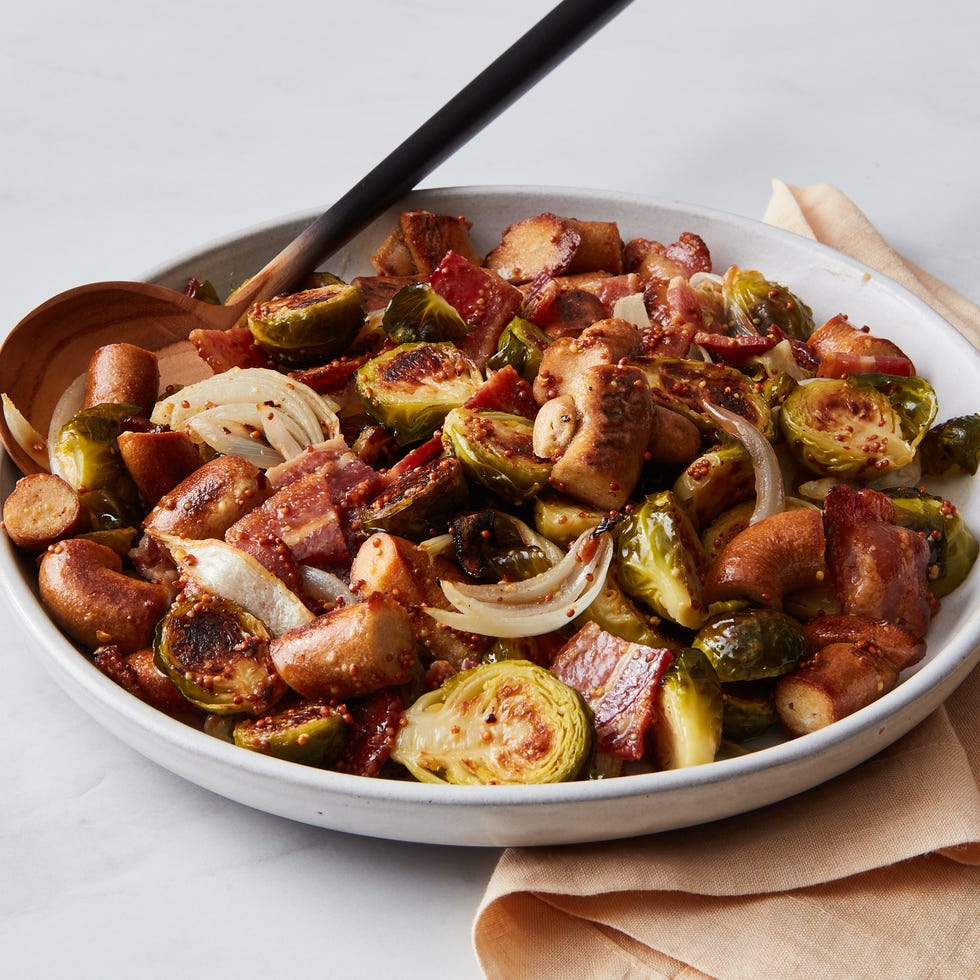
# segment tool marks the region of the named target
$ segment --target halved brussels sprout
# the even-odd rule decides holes
[[[389,338],[396,343],[429,342],[458,342],[466,336],[469,328],[456,309],[427,283],[421,281],[406,285],[393,296],[385,309],[382,319],[382,327]]]
[[[942,476],[962,474],[975,475],[980,463],[980,413],[950,419],[931,428],[921,441],[919,449],[922,458],[923,474],[931,476]]]
[[[142,412],[137,406],[115,403],[105,403],[81,410],[63,425],[52,448],[52,470],[72,486],[79,494],[82,504],[89,513],[93,530],[106,530],[138,524],[143,516],[136,486],[122,460],[117,442],[123,419]]]
[[[692,646],[706,653],[721,682],[746,681],[779,676],[792,671],[803,657],[805,644],[803,631],[799,622],[787,614],[771,609],[745,609],[722,613],[714,616],[703,625],[692,642]]]
[[[534,532],[516,518],[502,511],[489,509],[461,515],[451,522],[451,530],[457,563],[472,578],[479,582],[522,581],[546,571],[563,556],[557,549],[545,551]]]
[[[912,488],[896,488],[885,491],[892,499],[895,507],[894,523],[921,533],[929,546],[930,552],[928,575],[928,586],[933,595],[940,597],[947,595],[963,582],[976,561],[980,545],[957,509],[949,500]]]
[[[741,443],[732,442],[712,447],[692,462],[675,481],[673,488],[674,496],[698,530],[705,528],[711,521],[725,510],[755,494],[755,473],[751,458]]]
[[[534,524],[539,533],[559,545],[564,547],[579,537],[585,530],[595,527],[606,517],[607,513],[577,502],[550,491],[543,491],[534,498],[533,504]]]
[[[441,457],[399,476],[375,498],[355,512],[352,523],[359,533],[366,536],[376,532],[385,532],[415,541],[422,541],[444,531],[452,518],[466,502],[469,493],[459,461],[450,457]]]
[[[915,448],[934,419],[937,405],[935,393],[924,379],[867,375],[838,379],[818,379],[796,387],[787,397],[780,412],[780,424],[789,449],[804,466],[817,474],[856,480],[869,480],[909,464],[915,458]]]
[[[488,359],[487,366],[493,370],[499,370],[508,365],[513,366],[520,376],[531,383],[537,376],[544,350],[551,342],[551,338],[542,330],[532,322],[518,316],[510,321],[499,338],[497,351]]]
[[[450,411],[444,419],[442,437],[444,443],[460,461],[467,476],[486,487],[508,502],[518,504],[525,502],[546,486],[553,464],[536,456],[533,447],[534,422],[522,416],[499,411],[474,411],[460,407]]]
[[[674,769],[713,762],[721,743],[724,706],[721,687],[716,673],[708,659],[700,650],[685,648],[675,652],[671,663],[665,670],[658,695],[658,708],[652,730],[655,757],[661,769]]]
[[[331,282],[309,289],[282,295],[254,304],[247,313],[247,324],[257,344],[280,363],[298,367],[326,361],[345,352],[364,320],[359,287],[338,282]]]
[[[267,713],[288,688],[278,675],[269,655],[270,634],[262,622],[231,600],[202,596],[185,598],[173,604],[158,625],[154,641],[154,659],[157,667],[167,674],[187,700],[198,707],[216,714],[242,714],[261,715]]]
[[[406,710],[390,757],[422,782],[467,785],[532,784],[561,782],[574,779],[589,758],[593,735],[592,717],[580,694],[557,679],[549,670],[527,661],[507,660],[481,665],[450,677],[441,687],[422,696]]]
[[[620,587],[612,573],[606,575],[604,587],[593,601],[574,622],[577,627],[589,621],[595,622],[604,632],[628,641],[656,648],[665,647],[672,650],[679,649],[679,644],[661,631],[657,620],[641,612]]]
[[[704,622],[706,614],[703,596],[703,555],[697,534],[690,521],[669,490],[646,496],[642,505],[626,517],[616,530],[616,573],[625,593],[648,606],[661,616],[687,628],[696,629]]]
[[[815,326],[811,309],[784,285],[767,279],[760,272],[753,270],[742,270],[733,265],[728,268],[723,278],[723,297],[726,320],[731,330],[737,333],[760,334],[765,336],[773,325],[788,336],[801,341],[808,339]]]
[[[233,741],[237,746],[288,761],[321,768],[327,768],[336,761],[344,748],[348,727],[345,717],[346,709],[318,701],[303,701],[255,718],[244,718],[235,723],[232,733]]]
[[[778,717],[772,696],[772,685],[765,682],[731,682],[722,685],[722,694],[724,703],[723,734],[725,738],[738,742],[760,734],[778,722]]]
[[[696,361],[683,358],[662,357],[635,361],[645,372],[654,401],[691,419],[702,432],[715,432],[717,423],[705,413],[702,407],[703,399],[743,417],[770,439],[775,435],[775,423],[771,409],[751,378],[734,368],[723,364]]]
[[[451,343],[430,344],[411,343],[400,345],[371,359],[358,370],[356,377],[356,390],[370,416],[393,433],[400,446],[428,438],[439,427],[450,410],[463,404],[479,389],[484,379],[477,364]]]

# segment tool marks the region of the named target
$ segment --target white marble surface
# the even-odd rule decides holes
[[[39,0],[6,11],[0,38],[0,251],[7,326],[49,296],[79,282],[132,277],[174,255],[266,218],[327,205],[552,6],[547,0],[500,0],[490,5],[434,0],[367,0],[350,6],[289,0],[273,3],[172,0],[167,4]],[[875,4],[834,0],[804,8],[775,2],[685,5],[640,0],[427,180],[428,186],[491,183],[591,186],[662,196],[755,217],[763,213],[772,176],[797,184],[831,182],[852,196],[895,247],[975,300],[980,300],[979,75],[974,54],[980,16],[973,2]],[[313,970],[327,976],[478,977],[470,942],[470,922],[496,858],[496,852],[398,844],[314,830],[232,804],[153,766],[101,729],[68,699],[34,660],[27,636],[6,600],[0,602],[5,721],[0,747],[0,939],[5,975],[21,978],[278,976]]]

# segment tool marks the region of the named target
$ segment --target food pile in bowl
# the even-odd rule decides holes
[[[244,748],[305,765],[374,777],[479,785],[558,782],[698,765],[748,750],[770,731],[799,736],[830,725],[885,695],[924,657],[931,618],[973,567],[979,546],[951,500],[928,489],[931,480],[976,471],[980,454],[980,415],[943,418],[933,387],[896,343],[841,312],[817,324],[805,296],[751,268],[713,269],[709,244],[690,231],[667,243],[641,237],[623,241],[616,223],[539,213],[509,225],[487,255],[476,253],[465,217],[407,210],[373,253],[374,274],[349,279],[318,272],[294,292],[253,305],[244,326],[190,336],[207,377],[161,390],[157,355],[122,342],[101,348],[59,406],[46,439],[4,398],[5,421],[43,471],[20,479],[3,505],[6,534],[38,561],[39,595],[53,620],[107,676],[153,707]],[[190,294],[220,303],[211,283],[191,280]]]

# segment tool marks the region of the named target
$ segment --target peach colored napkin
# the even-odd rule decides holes
[[[479,962],[489,980],[710,977],[725,978],[977,978],[980,972],[980,672],[976,670],[945,705],[892,747],[837,780],[781,803],[709,825],[627,841],[503,852],[478,912],[472,933]],[[890,249],[851,201],[829,185],[798,188],[776,181],[765,221],[817,239],[872,265],[922,296],[961,331],[980,345],[980,308],[912,266]]]

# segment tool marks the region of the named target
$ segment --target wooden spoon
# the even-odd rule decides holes
[[[106,343],[125,341],[158,352],[183,343],[194,328],[228,329],[240,322],[251,304],[286,290],[388,208],[627,5],[631,0],[563,0],[254,276],[223,307],[206,304],[159,285],[135,282],[106,282],[81,286],[56,295],[29,314],[13,328],[0,350],[0,388],[40,433],[46,434],[54,407],[67,387],[84,371],[91,353]],[[24,474],[41,469],[12,436],[6,420],[0,412],[0,437],[10,457]]]

